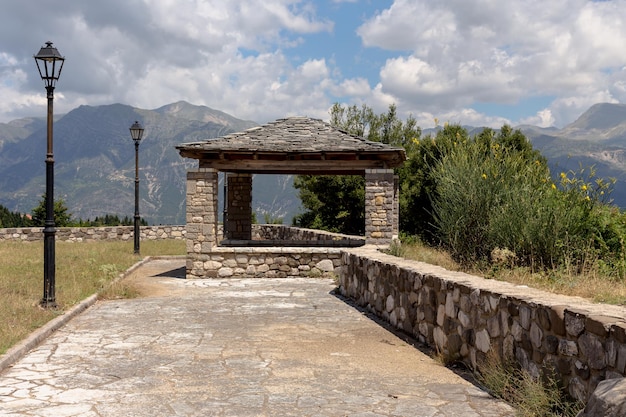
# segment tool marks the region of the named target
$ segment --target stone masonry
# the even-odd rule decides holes
[[[227,213],[225,223],[225,236],[227,239],[250,240],[251,236],[252,202],[252,174],[242,174],[226,173],[228,199],[227,197]]]
[[[212,247],[217,245],[218,233],[217,223],[218,187],[218,171],[210,168],[198,168],[200,169],[187,171],[187,205],[186,212],[187,234],[187,248],[188,258],[192,258],[195,255],[209,251]]]
[[[365,232],[367,244],[386,245],[398,236],[398,196],[397,187],[398,183],[394,178],[393,170],[389,169],[368,169],[365,173]]]
[[[129,241],[133,240],[134,234],[134,230],[133,226],[104,226],[102,227],[62,227],[56,228],[56,233],[55,237],[57,241],[81,242],[96,241],[107,241],[114,240]],[[181,240],[186,238],[186,226],[176,226],[165,225],[161,226],[140,226],[140,240],[175,239]],[[21,228],[8,228],[0,229],[0,241],[36,241],[43,240],[43,232],[41,227],[25,227]]]
[[[265,247],[214,247],[210,252],[195,257],[191,263],[187,259],[187,278],[239,278],[252,277],[261,278],[314,277],[337,277],[341,268],[341,248]]]
[[[585,403],[601,380],[624,377],[626,370],[626,307],[596,304],[577,297],[562,296],[504,282],[488,280],[422,263],[405,260],[382,253],[370,246],[344,250],[340,278],[340,292],[379,317],[437,350],[450,360],[462,361],[473,369],[479,369],[490,353],[502,358],[510,358],[535,377],[548,373],[556,374],[573,397]]]

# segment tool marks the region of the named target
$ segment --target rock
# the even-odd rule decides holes
[[[331,260],[326,259],[317,263],[316,266],[319,269],[324,272],[333,272],[334,270],[334,266]]]
[[[223,267],[218,270],[218,276],[221,277],[228,277],[233,276],[234,272],[232,268],[228,267]]]
[[[595,335],[586,333],[580,336],[578,344],[582,353],[587,359],[589,365],[592,369],[599,370],[606,368],[606,356],[604,347],[601,342]]]
[[[389,314],[390,313],[394,310],[395,306],[395,304],[394,297],[391,295],[389,295],[386,300],[386,310]]]
[[[490,348],[490,338],[488,333],[487,330],[483,329],[483,330],[476,332],[476,339],[475,344],[476,348],[484,353],[488,352]]]
[[[585,408],[578,413],[577,417],[619,417],[626,416],[626,378],[617,378],[600,382],[595,390],[592,394]]]

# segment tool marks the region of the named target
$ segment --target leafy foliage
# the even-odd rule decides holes
[[[32,220],[27,216],[18,212],[12,212],[5,207],[0,204],[0,228],[28,227],[32,226]]]
[[[299,196],[305,212],[296,216],[292,224],[302,227],[313,228],[348,234],[363,234],[365,229],[364,220],[365,203],[364,198],[365,179],[360,176],[309,176],[297,176],[293,186],[299,190]],[[375,114],[372,109],[365,105],[361,107],[353,106],[346,107],[336,104],[332,107],[330,120],[332,125],[353,135],[395,146],[406,146],[421,135],[421,131],[414,118],[410,117],[404,122],[398,118],[395,105],[390,106],[387,113],[379,115]]]
[[[299,195],[303,206],[308,209],[305,213],[297,215],[294,219],[294,224],[303,227],[326,230],[333,232],[351,234],[364,234],[364,178],[359,176],[320,176],[300,175],[295,178],[294,187],[300,190]]]
[[[121,218],[117,215],[112,215],[108,214],[102,217],[97,217],[93,220],[73,219],[66,206],[64,200],[60,199],[54,201],[54,218],[56,227],[90,227],[113,226],[128,226],[134,224],[134,218],[127,216]],[[46,217],[45,198],[45,193],[38,206],[33,209],[32,221],[30,225],[36,227],[44,227]],[[148,224],[145,219],[141,218],[140,225],[147,226]]]
[[[454,258],[463,263],[481,263],[490,261],[494,251],[508,250],[517,264],[541,268],[572,267],[579,270],[599,258],[604,258],[615,264],[615,255],[623,253],[622,244],[617,237],[623,229],[606,212],[607,205],[603,204],[611,190],[611,182],[595,178],[595,171],[590,169],[560,174],[558,181],[553,181],[545,159],[536,151],[519,131],[513,132],[507,125],[497,134],[488,129],[473,138],[463,135],[458,126],[443,128],[434,143],[444,149],[439,155],[439,160],[430,166],[435,191],[431,198],[434,226],[433,233],[451,252]],[[455,137],[460,140],[450,141],[449,129],[456,130]]]
[[[79,219],[78,221],[72,222],[74,226],[82,227],[86,227],[115,226],[121,225],[122,226],[129,226],[134,224],[134,218],[127,216],[121,218],[117,215],[112,215],[108,214],[102,217],[97,216],[93,221],[89,219],[85,220]],[[146,220],[140,217],[140,226],[147,226],[148,224]]]
[[[411,116],[403,123],[398,117],[393,104],[385,114],[376,115],[371,108],[335,104],[331,110],[331,123],[342,130],[376,141],[406,148],[407,162],[395,171],[399,177],[400,195],[400,231],[405,236],[417,236],[423,241],[446,248],[456,261],[466,264],[489,264],[496,257],[510,265],[530,266],[533,270],[564,268],[573,271],[581,271],[593,264],[602,268],[610,275],[621,279],[626,277],[626,249],[624,243],[626,228],[626,215],[608,204],[614,181],[596,178],[594,167],[552,175],[545,159],[520,131],[506,125],[497,131],[485,129],[472,138],[462,126],[447,124],[438,128],[435,134],[421,138],[421,131]],[[348,233],[363,233],[364,181],[362,177],[318,176],[298,176],[295,181],[305,212],[294,219],[295,225]]]
[[[53,207],[55,226],[60,227],[66,227],[71,225],[71,214],[67,211],[69,210],[62,198],[54,201]],[[37,207],[34,208],[32,214],[33,226],[39,226],[43,227],[45,223],[47,213],[46,212],[46,194],[44,194],[41,199]]]

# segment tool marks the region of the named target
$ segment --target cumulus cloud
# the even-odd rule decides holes
[[[599,101],[626,102],[626,73],[623,46],[626,42],[626,0],[591,1],[573,0],[498,2],[490,0],[395,0],[389,5],[351,0],[333,0],[331,6],[309,0],[241,0],[233,3],[219,0],[111,0],[104,2],[34,0],[26,2],[6,2],[0,20],[0,123],[22,116],[42,114],[46,99],[31,56],[45,41],[52,40],[67,59],[55,96],[55,112],[68,111],[80,104],[100,105],[121,102],[145,108],[155,108],[179,100],[210,106],[238,117],[263,122],[290,114],[303,114],[327,119],[331,103],[366,104],[380,112],[395,103],[401,115],[412,115],[432,125],[434,117],[464,124],[491,125],[504,121],[514,124],[528,122],[561,126],[572,121],[589,106]],[[474,110],[480,104],[511,107],[531,102],[533,97],[550,97],[550,104],[519,113],[534,116],[510,120],[493,113],[487,114]]]
[[[555,96],[554,118],[540,119],[561,125],[587,108],[591,98],[612,101],[623,97],[624,82],[611,76],[624,62],[623,46],[626,40],[626,2],[619,0],[600,2],[577,0],[498,2],[483,0],[442,2],[427,0],[396,0],[391,7],[365,22],[358,31],[365,45],[390,50],[405,51],[402,55],[388,60],[380,72],[382,90],[413,104],[415,108],[436,111],[449,108],[461,108],[475,102],[508,104],[539,94]],[[573,102],[571,96],[580,97]]]

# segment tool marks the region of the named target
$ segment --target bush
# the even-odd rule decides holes
[[[512,252],[517,263],[538,268],[574,267],[579,270],[600,257],[608,257],[610,265],[624,265],[624,256],[615,258],[616,251],[623,254],[623,242],[620,238],[625,230],[623,219],[611,213],[603,202],[610,192],[610,182],[596,179],[593,169],[577,172],[561,173],[557,182],[553,182],[545,159],[508,129],[497,135],[488,130],[471,139],[445,143],[449,150],[431,167],[433,180],[436,185],[432,206],[436,237],[446,246],[457,261],[467,264],[488,263],[494,249],[505,249]]]

